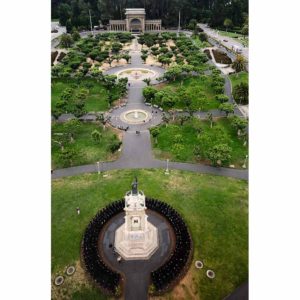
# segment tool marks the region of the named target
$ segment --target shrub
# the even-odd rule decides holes
[[[145,87],[143,90],[143,95],[146,101],[146,102],[150,102],[154,99],[155,95],[158,91],[154,88],[150,86],[149,87]]]
[[[203,42],[208,40],[208,37],[206,33],[202,32],[199,34],[199,39]]]
[[[227,95],[221,94],[219,94],[215,96],[216,100],[222,103],[227,102],[229,101],[229,97]]]
[[[96,130],[92,131],[91,136],[94,142],[99,143],[102,136],[100,132],[99,131],[95,129]]]
[[[111,153],[113,153],[117,151],[120,147],[122,143],[122,142],[118,140],[116,136],[114,134],[113,140],[112,138],[108,145],[108,148]]]
[[[243,82],[237,85],[233,88],[233,96],[236,102],[237,102],[240,104],[248,104],[248,96],[249,98],[248,92],[249,94],[248,88],[248,84]]]

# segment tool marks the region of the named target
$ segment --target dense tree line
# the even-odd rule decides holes
[[[229,24],[233,27],[241,27],[247,21],[248,9],[248,0],[52,0],[52,18],[57,18],[63,26],[89,28],[89,8],[91,12],[93,24],[98,25],[100,20],[104,24],[108,23],[109,19],[125,19],[124,13],[126,8],[146,8],[147,19],[162,19],[164,26],[168,27],[177,26],[178,22],[178,14],[181,10],[181,26],[187,26],[191,20],[195,20],[207,23],[214,27],[228,27],[223,23],[228,18],[230,22],[226,21],[225,24]]]

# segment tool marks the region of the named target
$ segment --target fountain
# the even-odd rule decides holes
[[[120,116],[120,119],[124,122],[128,123],[129,124],[141,124],[149,121],[150,116],[149,113],[143,110],[137,109],[133,110],[131,110],[123,112]]]
[[[156,77],[156,72],[153,71],[148,69],[140,68],[136,68],[134,69],[129,69],[123,70],[116,74],[118,77],[119,78],[123,78],[127,77],[129,79],[127,80],[132,80],[137,81],[137,80],[141,81],[147,78],[152,78]]]

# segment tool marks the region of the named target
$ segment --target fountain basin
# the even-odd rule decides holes
[[[120,116],[121,120],[124,122],[131,124],[142,124],[149,121],[150,117],[149,113],[143,110],[139,109],[133,109],[135,110],[131,110],[123,112]]]
[[[153,79],[151,78],[157,77],[155,72],[151,70],[142,68],[131,68],[133,69],[129,69],[123,70],[121,71],[116,74],[118,78],[123,78],[127,77],[129,81],[141,81],[147,78]]]

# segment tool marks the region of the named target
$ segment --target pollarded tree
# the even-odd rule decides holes
[[[232,20],[228,18],[227,17],[224,21],[223,25],[226,27],[226,33],[229,27],[230,29],[233,25]]]
[[[220,103],[219,109],[220,111],[224,111],[226,115],[227,118],[229,114],[234,112],[234,105],[230,103],[222,103],[221,105]]]
[[[74,42],[79,41],[81,37],[79,33],[76,29],[74,30],[73,28],[72,34],[72,38]]]
[[[60,46],[64,48],[70,48],[74,42],[71,36],[71,35],[65,33],[61,36],[60,41]]]
[[[170,81],[171,80],[175,81],[175,80],[180,78],[182,73],[182,68],[179,66],[174,66],[172,67],[171,67],[165,72],[163,76],[166,80]]]
[[[207,118],[210,122],[210,128],[214,127],[213,126],[213,116],[211,112],[208,112],[207,114]]]
[[[70,119],[72,120],[69,120],[63,124],[64,129],[66,133],[70,139],[70,141],[72,144],[75,140],[75,135],[77,134],[81,127],[81,124],[79,120],[75,119]]]
[[[215,96],[216,100],[220,102],[220,103],[224,103],[229,101],[229,97],[227,95],[221,94],[219,94]]]
[[[115,53],[119,53],[119,52],[122,48],[123,47],[121,43],[112,43],[112,52]]]
[[[178,118],[181,126],[183,126],[185,122],[187,122],[190,118],[190,116],[188,115],[180,115]]]
[[[71,166],[73,165],[73,162],[77,155],[76,151],[74,149],[70,148],[64,148],[59,154],[59,158],[62,162],[64,167]]]
[[[244,134],[246,129],[248,125],[248,123],[247,119],[242,118],[237,116],[232,116],[230,119],[231,126],[237,130],[237,134],[240,135]]]
[[[96,129],[92,131],[91,136],[93,140],[95,143],[99,143],[102,136],[100,132]]]
[[[111,68],[111,65],[114,59],[114,56],[109,56],[108,58],[107,56],[106,62],[107,60],[107,64],[108,62]]]
[[[146,101],[146,102],[150,102],[154,99],[155,95],[158,91],[158,89],[157,91],[154,87],[148,86],[150,87],[145,87],[143,90],[143,95]]]
[[[141,57],[144,63],[146,62],[148,55],[146,54],[142,54]]]
[[[155,127],[151,129],[151,134],[155,140],[155,144],[157,144],[158,140],[157,142],[157,138],[160,133],[160,129],[159,127]]]
[[[116,83],[117,77],[116,75],[105,75],[103,79],[104,79],[104,85],[107,89],[107,90],[111,91],[110,90],[115,87]]]
[[[240,104],[248,104],[248,92],[249,94],[248,88],[248,84],[243,82],[237,85],[233,88],[233,96],[236,102],[237,102]]]
[[[203,42],[208,40],[208,37],[206,33],[202,32],[199,34],[199,39]]]
[[[242,55],[237,55],[236,60],[233,62],[232,67],[233,68],[235,69],[236,73],[238,73],[245,70],[246,69],[245,64],[245,60]]]
[[[249,28],[247,24],[245,24],[242,29],[241,32],[245,39],[245,36],[248,36],[249,30]]]
[[[168,125],[170,121],[170,117],[165,113],[164,112],[162,116],[162,120],[166,125],[167,128],[167,124]]]
[[[143,78],[143,82],[144,82],[148,85],[146,86],[150,86],[151,80],[150,78],[145,78],[144,80]]]
[[[211,162],[213,166],[221,166],[229,162],[231,158],[232,148],[230,147],[226,144],[218,144],[216,145],[215,145],[209,150],[207,154],[208,158]]]
[[[126,61],[128,64],[129,62],[131,58],[132,57],[128,54],[125,54],[122,56]]]

